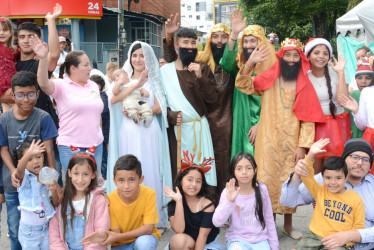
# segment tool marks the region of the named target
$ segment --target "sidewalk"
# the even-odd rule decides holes
[[[299,207],[294,215],[293,220],[293,224],[295,229],[303,233],[307,231],[313,213],[313,209],[311,205]],[[283,216],[279,215],[278,214],[276,222],[277,231],[280,244],[280,250],[288,250],[294,247],[298,242],[294,240],[282,233],[283,220]],[[8,228],[6,222],[6,207],[4,202],[3,207],[1,214],[1,232],[0,245],[2,250],[6,250],[10,249],[10,242],[8,237],[6,236]],[[170,229],[163,233],[157,249],[159,250],[163,250],[167,244],[174,233]],[[223,244],[224,242],[224,237],[226,229],[220,229],[220,239]]]

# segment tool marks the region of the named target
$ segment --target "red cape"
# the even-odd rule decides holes
[[[324,115],[317,95],[313,86],[309,79],[307,72],[310,66],[309,60],[307,58],[300,48],[294,47],[286,47],[279,50],[276,54],[278,60],[274,63],[272,67],[263,73],[255,77],[254,84],[254,88],[257,90],[265,90],[270,88],[274,83],[276,79],[280,76],[281,68],[281,59],[283,58],[285,51],[297,49],[299,53],[301,60],[301,69],[298,75],[296,89],[296,95],[295,102],[293,106],[293,110],[298,120],[308,122],[317,122],[324,123],[325,121]]]

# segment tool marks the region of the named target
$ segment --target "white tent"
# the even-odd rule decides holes
[[[374,0],[363,0],[363,1],[340,18],[336,20],[336,27],[337,33],[345,37],[349,31],[351,36],[357,36],[358,31],[365,32],[365,42],[367,46],[374,41]]]

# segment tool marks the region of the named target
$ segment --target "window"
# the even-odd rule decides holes
[[[185,4],[182,4],[181,7],[185,7]]]
[[[191,6],[187,6],[187,11],[191,11]]]
[[[200,26],[198,27],[200,28],[204,28],[204,26],[202,25]]]
[[[206,11],[206,2],[197,2],[196,5],[196,10],[197,12],[202,11]]]
[[[192,15],[189,15],[189,18],[192,18]]]
[[[205,20],[208,21],[212,21],[213,19],[213,14],[211,13],[206,13],[206,15],[204,16],[206,16]]]
[[[185,18],[185,15],[182,15],[181,18]]]
[[[197,15],[196,18],[196,20],[200,20],[200,15]]]

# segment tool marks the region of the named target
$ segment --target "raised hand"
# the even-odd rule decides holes
[[[35,155],[40,154],[44,152],[45,152],[45,147],[43,143],[42,143],[40,139],[39,140],[35,142],[35,139],[34,139],[31,144],[28,150],[28,153],[31,155]]]
[[[49,11],[46,15],[45,18],[49,23],[50,20],[54,21],[61,15],[62,11],[62,6],[59,4],[57,2],[53,9],[53,13],[52,15]]]
[[[226,195],[227,199],[231,202],[234,202],[236,198],[239,193],[240,189],[240,187],[235,187],[235,180],[233,177],[230,181],[226,183]]]
[[[344,72],[345,66],[347,61],[346,59],[345,61],[343,56],[339,56],[337,61],[334,57],[333,60],[334,63],[333,64],[330,60],[329,64],[334,71],[338,73],[339,72]]]
[[[143,70],[140,76],[138,83],[138,87],[142,87],[148,80],[148,74],[149,70],[147,68]]]
[[[322,148],[324,148],[328,143],[329,145],[330,139],[328,138],[324,138],[326,139],[321,139],[314,143],[312,145],[309,150],[309,153],[307,154],[310,154],[314,156],[318,154],[326,152],[326,150]]]
[[[180,14],[176,13],[174,18],[173,14],[171,14],[169,19],[165,22],[165,30],[166,34],[170,34],[171,35],[178,31],[180,27],[179,16],[179,15]]]
[[[358,112],[359,108],[359,106],[357,102],[353,97],[349,96],[347,96],[342,94],[338,96],[338,99],[341,104],[343,107],[352,111],[352,113],[356,114]]]
[[[264,61],[267,60],[267,57],[270,53],[270,48],[264,45],[260,47],[258,45],[251,54],[250,58],[248,60],[249,65],[253,67],[256,64]]]
[[[202,77],[202,72],[200,64],[196,63],[192,63],[188,66],[188,70],[191,72],[194,71],[196,76],[198,79]]]
[[[182,201],[182,196],[180,192],[178,187],[176,187],[176,192],[175,192],[170,188],[168,186],[164,186],[164,196],[168,198],[170,198],[177,202],[178,201]]]
[[[236,9],[235,8],[231,14],[230,12],[230,17],[231,29],[232,29],[231,33],[237,37],[238,34],[245,29],[246,23],[247,18],[242,19],[242,10],[241,10],[237,8]]]
[[[309,172],[308,167],[307,169],[308,163],[303,159],[302,159],[298,161],[295,167],[295,171],[293,172],[299,176],[309,176]]]
[[[30,44],[37,57],[37,58],[41,59],[46,57],[47,56],[49,51],[48,50],[48,45],[44,42],[40,41],[42,40],[35,36],[32,38],[30,38]]]

